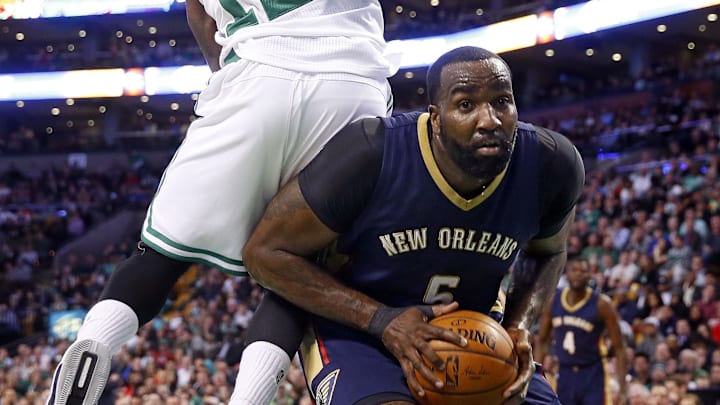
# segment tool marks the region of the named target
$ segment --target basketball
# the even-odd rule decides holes
[[[461,310],[432,319],[431,324],[452,330],[466,338],[469,344],[463,348],[447,342],[435,340],[431,341],[430,345],[445,363],[445,370],[438,370],[431,368],[434,373],[444,384],[443,389],[438,389],[430,382],[425,379],[416,371],[416,376],[426,395],[420,398],[414,391],[413,396],[421,405],[462,405],[473,404],[494,405],[502,403],[504,399],[502,395],[506,388],[516,380],[518,370],[517,359],[513,349],[513,342],[506,330],[495,320],[484,314],[466,310]]]

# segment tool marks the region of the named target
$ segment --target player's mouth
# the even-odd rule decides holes
[[[483,156],[492,156],[496,155],[500,153],[500,142],[488,142],[477,146],[476,149],[476,154]]]

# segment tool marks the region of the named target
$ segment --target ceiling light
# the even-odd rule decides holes
[[[622,55],[619,53],[615,53],[612,55],[612,59],[614,62],[618,62],[622,60]]]
[[[707,20],[710,22],[714,22],[718,20],[718,15],[715,13],[711,13],[707,15]]]
[[[593,48],[587,48],[585,51],[585,55],[589,57],[593,56],[595,52]]]
[[[545,56],[549,57],[553,57],[555,55],[555,51],[552,49],[547,49],[545,52]]]
[[[51,109],[51,114],[54,116],[58,116],[60,113],[60,109],[56,107],[55,107]]]
[[[18,32],[15,37],[17,41],[23,41],[25,39],[25,35],[21,32]]]
[[[659,33],[662,33],[666,31],[667,30],[667,26],[663,24],[658,24],[656,28]]]

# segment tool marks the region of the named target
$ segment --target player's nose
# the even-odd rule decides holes
[[[501,122],[498,116],[497,112],[490,103],[485,103],[478,105],[477,120],[476,126],[479,130],[488,131],[493,131],[501,126]]]

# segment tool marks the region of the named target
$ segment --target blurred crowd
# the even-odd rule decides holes
[[[717,145],[720,134],[717,125],[698,125],[686,136],[673,132],[673,141],[658,149],[645,149],[636,160],[590,171],[568,247],[570,254],[587,258],[592,265],[594,286],[612,296],[623,319],[622,330],[630,346],[626,355],[630,360],[631,404],[679,404],[689,391],[720,386],[720,325],[719,274],[706,263],[720,252],[720,189]],[[109,272],[134,248],[131,239],[110,247],[95,257],[71,258],[61,268],[51,269],[51,252],[127,202],[134,192],[150,197],[154,184],[149,175],[144,182],[134,171],[104,170],[100,173],[87,173],[78,169],[67,168],[31,173],[9,170],[2,174],[0,225],[3,257],[2,284],[4,289],[0,307],[0,328],[26,337],[0,350],[0,404],[39,404],[46,393],[50,375],[68,342],[47,337],[47,310],[86,309],[97,297]],[[217,270],[198,265],[179,282],[161,317],[146,326],[113,362],[113,377],[104,403],[125,404],[200,404],[225,403],[229,397],[242,347],[242,335],[263,292],[250,278],[228,278]],[[309,399],[297,364],[279,393],[275,404],[308,404]],[[551,355],[544,360],[549,377],[558,369]],[[692,98],[685,98],[681,105],[695,114]],[[148,200],[137,199],[138,207]],[[705,106],[716,105],[705,99]]]
[[[638,77],[617,81],[617,85],[570,80],[542,91],[541,98],[556,97],[569,104],[610,87],[609,93],[648,92],[648,98],[631,105],[604,104],[610,97],[572,113],[543,114],[532,121],[568,135],[589,158],[600,152],[620,153],[610,164],[596,165],[589,173],[568,245],[569,255],[587,258],[593,269],[593,287],[610,295],[622,319],[621,330],[629,346],[626,352],[612,355],[627,357],[630,370],[614,370],[614,375],[628,375],[630,405],[700,405],[703,390],[720,388],[720,103],[716,88],[684,85],[720,78],[720,50],[713,46],[693,63],[682,65],[672,59],[658,62]],[[159,180],[160,168],[110,163],[101,169],[67,166],[20,170],[12,166],[0,172],[0,404],[43,405],[54,368],[70,342],[53,336],[48,326],[50,312],[86,309],[95,302],[114,267],[134,250],[134,238],[122,238],[94,255],[69,255],[60,263],[56,258],[61,249],[123,209],[145,209]],[[101,404],[227,404],[235,379],[245,331],[264,290],[249,278],[229,277],[215,269],[197,264],[179,281],[159,318],[141,328],[137,336],[113,359],[111,379]],[[275,405],[311,405],[297,358],[275,400]],[[45,150],[46,146],[25,126],[9,136],[0,136],[0,151],[9,144],[33,146],[28,150],[19,145],[14,152]],[[557,360],[551,352],[542,362],[548,379],[557,378]]]

